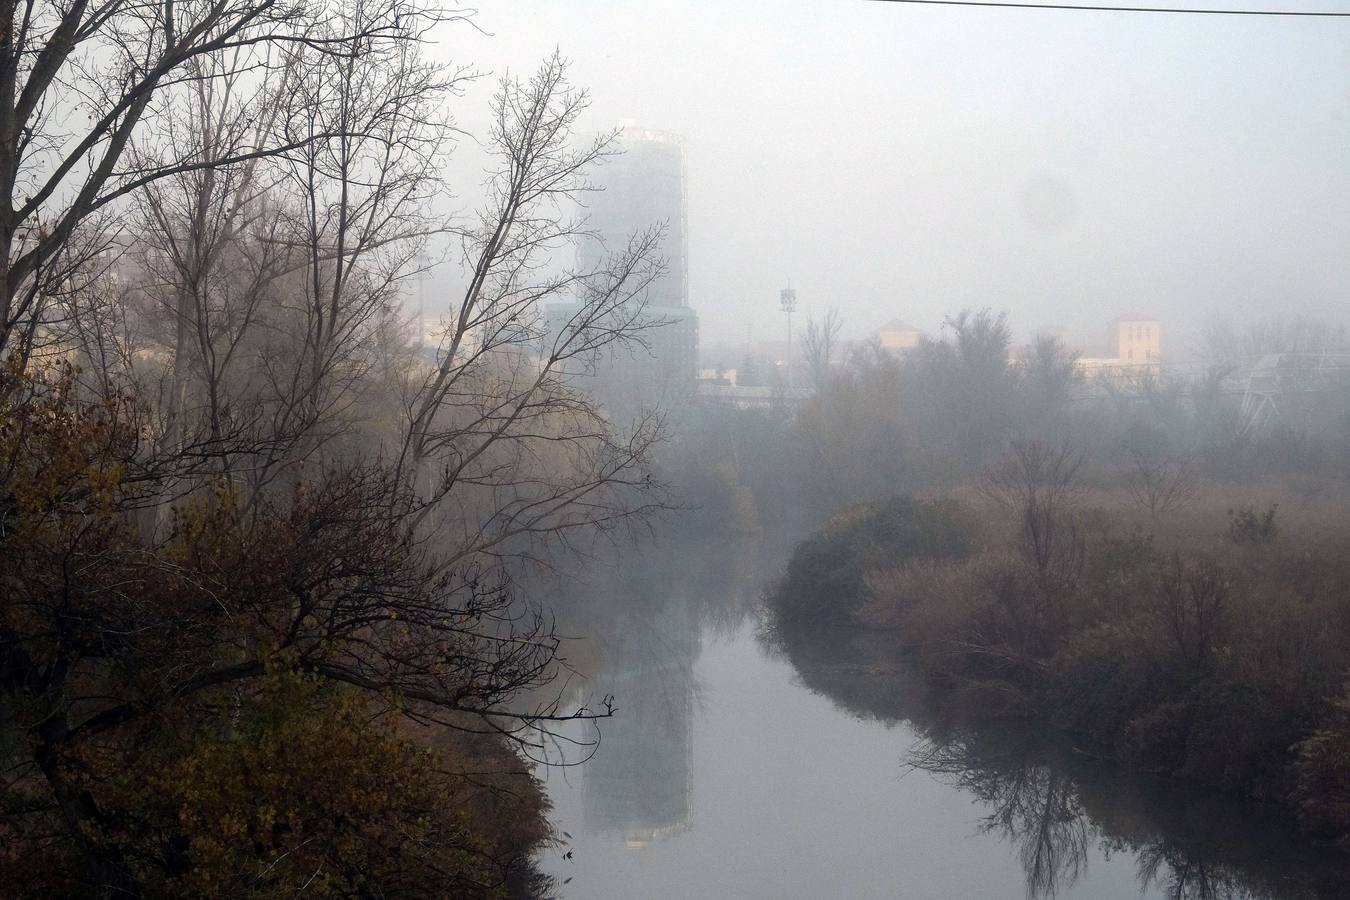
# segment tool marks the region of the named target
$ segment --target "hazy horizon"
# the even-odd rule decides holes
[[[879,2],[778,4],[770,17],[758,3],[733,2],[696,13],[666,0],[638,5],[585,1],[484,6],[472,20],[443,28],[433,52],[489,73],[454,104],[459,126],[479,134],[497,76],[506,71],[526,75],[555,47],[572,62],[571,77],[592,96],[583,127],[601,132],[626,117],[683,135],[687,143],[690,298],[707,345],[782,338],[776,292],[789,281],[798,290],[803,318],[837,304],[855,338],[896,317],[933,331],[951,311],[969,306],[1007,310],[1019,337],[1051,329],[1078,341],[1098,340],[1109,318],[1130,311],[1163,321],[1168,359],[1188,359],[1196,328],[1217,314],[1243,321],[1281,311],[1343,320],[1350,280],[1350,166],[1350,21],[912,6]],[[482,161],[466,141],[446,172],[452,187],[467,204],[481,176]]]

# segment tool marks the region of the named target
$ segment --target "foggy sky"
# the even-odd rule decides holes
[[[776,294],[790,278],[808,315],[837,303],[856,337],[897,316],[930,331],[960,306],[1008,309],[1019,336],[1050,328],[1092,340],[1116,314],[1142,312],[1162,319],[1168,360],[1194,359],[1194,328],[1218,312],[1240,321],[1277,310],[1350,318],[1350,21],[926,7],[864,2],[615,2],[609,0],[485,3],[474,21],[443,28],[436,54],[494,72],[528,72],[556,46],[573,62],[572,77],[593,94],[585,127],[602,131],[625,117],[684,135],[688,142],[690,303],[699,312],[704,344],[778,338],[785,329]],[[493,78],[473,86],[455,108],[460,126],[480,131]],[[470,196],[483,162],[468,151],[452,162],[448,175],[459,193]],[[1343,8],[1323,0],[1297,0],[1299,8]]]

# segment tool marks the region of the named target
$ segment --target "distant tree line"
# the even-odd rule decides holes
[[[800,505],[807,521],[819,522],[850,503],[909,493],[945,490],[977,478],[1016,441],[1072,446],[1083,454],[1084,476],[1096,483],[1127,489],[1156,510],[1180,502],[1199,477],[1239,482],[1282,474],[1312,488],[1319,479],[1344,480],[1350,471],[1350,366],[1324,366],[1315,379],[1307,372],[1293,373],[1276,413],[1255,424],[1243,409],[1248,374],[1256,361],[1271,352],[1332,351],[1345,345],[1332,325],[1293,319],[1252,327],[1247,343],[1260,349],[1255,358],[1230,336],[1240,332],[1231,325],[1213,324],[1203,336],[1200,363],[1148,373],[1090,375],[1076,364],[1077,355],[1058,338],[1041,335],[1018,347],[1006,316],[987,310],[964,310],[948,318],[941,332],[900,356],[868,341],[846,346],[838,339],[841,322],[836,314],[808,323],[801,354],[816,396],[795,408],[786,403],[769,410],[710,413],[703,425],[708,444],[689,451],[701,459],[713,458],[767,510]]]
[[[1315,836],[1350,842],[1346,673],[1350,668],[1350,579],[1344,511],[1350,499],[1350,403],[1345,373],[1325,365],[1317,383],[1294,379],[1276,414],[1255,426],[1242,406],[1247,383],[1227,361],[1196,375],[1087,380],[1059,341],[1044,338],[1015,351],[1003,316],[976,311],[953,316],[942,339],[924,341],[902,360],[874,348],[857,349],[786,426],[798,439],[799,485],[824,522],[793,554],[784,579],[768,596],[769,633],[785,646],[841,640],[830,627],[873,630],[886,637],[928,684],[985,717],[1004,716],[1054,724],[1104,757],[1283,805]],[[1294,344],[1262,343],[1258,360],[1283,351],[1302,361],[1307,327],[1289,328]],[[1334,329],[1323,327],[1314,355],[1320,365],[1337,346]]]

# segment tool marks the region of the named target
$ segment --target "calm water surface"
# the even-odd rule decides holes
[[[702,559],[688,549],[648,571],[619,578],[606,621],[614,629],[598,643],[591,686],[615,695],[618,714],[606,724],[595,758],[580,766],[547,770],[546,783],[566,846],[544,856],[542,867],[557,878],[564,898],[1101,898],[1350,896],[1339,859],[1309,846],[1257,808],[1187,794],[1175,785],[1132,780],[1108,768],[1057,760],[1054,754],[1005,736],[934,734],[934,728],[885,711],[887,678],[863,670],[798,668],[756,640],[754,617],[725,614],[761,589],[763,567]]]

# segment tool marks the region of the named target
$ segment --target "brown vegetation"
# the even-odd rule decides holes
[[[1270,418],[1255,420],[1231,374],[1245,361],[1231,341],[1211,342],[1215,364],[1207,374],[1084,379],[1065,345],[1045,336],[1015,351],[1006,317],[970,309],[948,319],[943,333],[896,359],[875,348],[856,350],[797,415],[790,431],[801,446],[803,499],[827,524],[797,549],[783,582],[770,596],[771,625],[787,642],[825,623],[889,630],[931,683],[978,701],[982,711],[1050,720],[1134,766],[1181,776],[1299,810],[1309,830],[1350,843],[1350,740],[1344,686],[1350,663],[1350,529],[1346,528],[1347,393],[1343,373],[1299,383]],[[1302,336],[1332,328],[1278,330],[1264,352],[1299,350]],[[879,500],[902,494],[945,497],[941,501]]]
[[[511,590],[513,567],[627,525],[665,504],[650,459],[663,428],[657,410],[618,425],[570,379],[607,351],[644,343],[644,290],[662,270],[656,224],[585,268],[552,266],[588,229],[573,213],[613,135],[577,142],[574,130],[587,101],[556,54],[528,78],[502,77],[492,101],[482,209],[447,220],[442,165],[457,136],[446,107],[472,72],[431,60],[423,48],[432,28],[469,14],[414,2],[196,0],[152,6],[122,3],[9,5],[0,40],[0,274],[0,893],[9,896],[497,896],[519,887],[531,852],[548,837],[543,798],[528,766],[555,722],[605,717],[608,703],[562,705],[552,620]],[[434,333],[407,339],[400,319],[409,281],[433,264],[434,238],[454,237],[466,286]],[[541,305],[570,300],[568,321],[550,326]]]
[[[0,685],[6,700],[0,726],[0,868],[7,897],[116,892],[141,896],[291,896],[302,886],[320,896],[425,896],[453,885],[456,896],[501,896],[547,833],[542,795],[511,744],[554,713],[516,718],[503,704],[550,679],[554,647],[542,631],[533,645],[512,639],[512,599],[497,585],[438,571],[396,514],[396,494],[375,470],[335,469],[298,487],[290,497],[262,499],[246,512],[227,489],[201,493],[173,509],[167,536],[147,542],[134,514],[148,496],[146,473],[135,468],[138,433],[134,408],[112,399],[84,403],[72,398],[69,374],[47,381],[8,371],[0,380],[0,655]]]
[[[967,553],[922,554],[870,544],[867,563],[854,578],[866,586],[853,604],[822,595],[818,608],[850,613],[836,620],[892,632],[931,684],[978,702],[983,711],[1048,720],[1132,766],[1198,781],[1240,795],[1279,802],[1298,812],[1309,831],[1345,842],[1350,836],[1350,737],[1343,681],[1350,663],[1350,530],[1343,527],[1344,489],[1329,488],[1314,498],[1293,496],[1278,482],[1248,486],[1198,484],[1192,500],[1163,509],[1129,501],[1120,489],[1067,490],[1062,452],[1024,447],[995,469],[993,489],[964,492],[947,506],[966,531]],[[787,581],[771,602],[784,626],[800,616],[789,607],[808,602],[794,588],[811,582],[797,571],[827,555],[807,544],[795,556]],[[876,512],[862,509],[845,514],[813,541],[868,531],[865,520]],[[1249,512],[1235,531],[1233,508]]]

